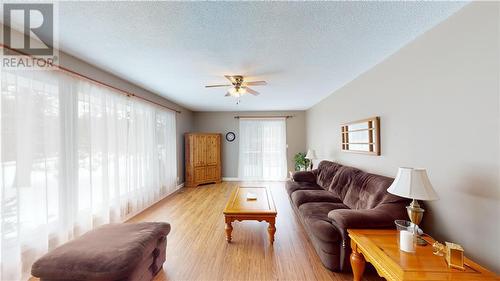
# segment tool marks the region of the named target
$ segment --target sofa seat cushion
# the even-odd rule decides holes
[[[299,182],[287,181],[285,187],[287,192],[289,196],[294,192],[298,190],[323,190],[321,187],[314,183],[304,182]]]
[[[170,224],[159,222],[146,222],[140,223],[109,224],[95,229],[65,244],[56,248],[35,262],[32,267],[32,275],[49,280],[127,280],[137,272],[137,268],[142,266],[149,270],[158,253],[165,252],[159,246],[165,247],[165,236],[170,232]]]
[[[315,236],[318,239],[325,242],[338,242],[341,238],[340,234],[334,226],[332,225],[331,220],[328,216],[328,213],[333,210],[340,209],[344,209],[349,208],[342,203],[316,202],[302,204],[299,208],[299,211],[302,215],[305,226],[308,230],[308,232]]]
[[[329,192],[325,190],[297,190],[292,194],[291,198],[294,205],[298,207],[299,206],[305,203],[314,202],[325,202],[338,203],[342,203],[342,201],[337,197],[330,192]]]
[[[332,221],[328,217],[328,213],[333,210],[340,209],[350,209],[346,205],[342,203],[326,202],[308,202],[310,203],[305,203],[298,207],[300,214],[304,217],[318,217],[328,221]]]

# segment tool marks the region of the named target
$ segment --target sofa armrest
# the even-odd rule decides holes
[[[297,182],[306,182],[315,183],[316,181],[316,177],[313,172],[309,171],[298,171],[293,174],[293,180]]]
[[[332,223],[341,229],[346,230],[350,228],[395,228],[395,224],[394,221],[398,219],[407,219],[406,208],[400,204],[384,204],[372,209],[361,209],[357,210],[353,209],[341,209],[333,210],[328,213],[328,217],[332,220]]]

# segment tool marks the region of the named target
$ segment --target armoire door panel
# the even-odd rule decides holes
[[[217,165],[218,161],[218,154],[220,150],[218,148],[218,136],[211,136],[207,137],[207,143],[206,147],[207,151],[207,160],[206,164],[209,165]]]
[[[194,169],[194,181],[197,182],[203,182],[207,180],[206,167],[199,167]]]
[[[196,167],[200,167],[205,165],[206,159],[206,147],[205,149],[206,143],[206,137],[202,135],[195,135],[194,138],[194,144],[193,148],[194,152],[194,166]]]
[[[218,173],[217,169],[219,167],[215,165],[211,165],[206,167],[206,179],[209,180],[217,180],[218,178]]]

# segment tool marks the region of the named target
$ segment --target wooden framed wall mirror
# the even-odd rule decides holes
[[[380,124],[379,117],[373,117],[371,118],[365,119],[347,123],[341,125],[342,141],[341,148],[342,146],[342,151],[360,153],[380,156]]]

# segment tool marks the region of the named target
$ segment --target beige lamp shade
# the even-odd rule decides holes
[[[438,196],[432,186],[428,177],[425,169],[421,169],[401,167],[398,171],[397,175],[394,181],[388,189],[389,193],[402,197],[419,200],[437,200]]]
[[[305,157],[305,158],[310,160],[315,159],[317,158],[315,152],[315,150],[313,149],[308,149],[307,153]]]

